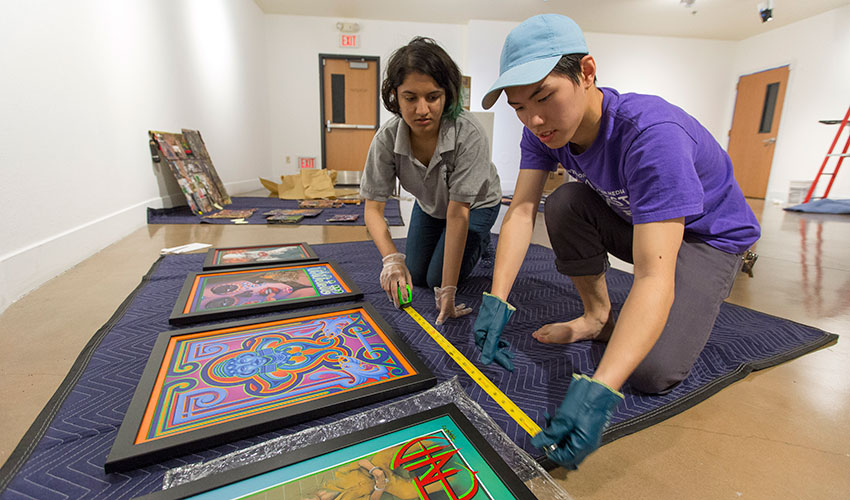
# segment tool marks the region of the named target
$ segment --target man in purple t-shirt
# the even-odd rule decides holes
[[[574,374],[567,394],[548,426],[531,441],[559,464],[572,469],[599,446],[602,431],[623,397],[619,390],[628,379],[631,388],[650,394],[665,394],[685,378],[706,343],[723,300],[728,297],[744,253],[759,238],[760,227],[735,180],[728,155],[705,128],[684,111],[655,96],[627,94],[596,86],[596,63],[589,54],[580,28],[566,16],[542,15],[529,18],[510,32],[503,46],[499,78],[481,102],[488,110],[503,92],[524,126],[521,142],[522,157],[513,200],[501,226],[491,293],[485,293],[475,326],[475,342],[482,349],[481,360],[512,368],[507,342],[500,335],[515,309],[506,301],[529,245],[538,205],[548,173],[561,164],[578,182],[565,183],[547,198],[544,215],[558,271],[572,278],[585,308],[582,317],[543,326],[532,334],[541,343],[568,343],[587,339],[607,342],[605,353],[592,376]],[[634,284],[615,324],[605,280],[609,253],[634,265]]]

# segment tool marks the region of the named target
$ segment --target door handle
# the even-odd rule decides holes
[[[767,138],[769,139],[764,139],[762,142],[766,144],[772,144],[776,142],[776,138]]]
[[[332,129],[348,129],[369,130],[373,130],[378,129],[376,125],[345,124],[335,124],[330,122],[330,120],[326,120],[326,131],[330,133]]]

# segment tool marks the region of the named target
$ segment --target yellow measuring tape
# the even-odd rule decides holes
[[[496,402],[532,437],[542,430],[537,424],[498,388],[491,381],[415,310],[410,305],[403,308],[415,322],[419,324],[456,363]]]

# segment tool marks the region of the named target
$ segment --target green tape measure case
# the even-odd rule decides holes
[[[407,296],[409,298],[405,301],[402,295],[402,286],[397,289],[398,294],[399,304],[402,307],[410,305],[412,302],[412,289],[410,285],[406,283]]]

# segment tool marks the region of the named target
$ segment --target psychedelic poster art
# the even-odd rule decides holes
[[[239,218],[243,219],[251,217],[257,209],[253,208],[247,209],[225,209],[219,210],[213,213],[204,216],[205,218],[222,219],[234,219]]]
[[[158,339],[106,463],[107,472],[123,470],[227,440],[282,427],[433,385],[435,380],[427,369],[369,304],[355,304],[301,314],[292,314],[266,319],[161,333]]]
[[[213,248],[208,251],[203,267],[204,270],[261,265],[266,266],[273,264],[313,261],[320,260],[308,243],[303,243],[239,247]]]
[[[145,498],[152,500],[183,498],[194,494],[204,498],[230,498],[278,500],[486,500],[535,499],[533,494],[489,445],[455,405],[446,405],[307,448],[303,448],[156,493]]]
[[[241,268],[219,271],[208,271],[191,274],[187,277],[169,320],[173,324],[180,324],[239,316],[265,311],[282,310],[362,298],[362,293],[335,263],[321,261],[308,263],[269,267]]]
[[[231,199],[226,190],[214,167],[198,131],[183,130],[189,134],[188,138],[182,134],[154,131],[149,131],[149,136],[151,143],[156,145],[183,193],[192,212],[201,215],[207,214],[222,210],[223,206],[231,203]]]
[[[322,213],[323,209],[321,208],[301,208],[297,209],[273,209],[263,213],[263,215],[267,217],[276,216],[284,216],[301,215],[305,217],[313,217],[317,216]]]
[[[189,146],[194,157],[200,161],[205,168],[207,176],[212,180],[220,198],[223,204],[230,204],[232,201],[212,162],[211,158],[199,131],[188,129],[182,129],[182,133],[184,140]]]

